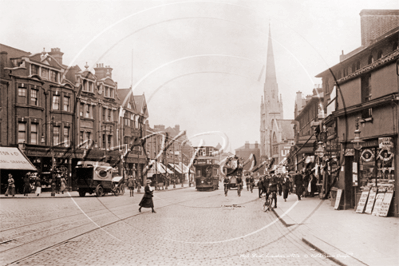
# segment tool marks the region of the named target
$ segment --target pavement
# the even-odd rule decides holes
[[[282,199],[282,197],[278,197],[278,208],[273,209],[274,213],[279,217],[281,222],[308,245],[340,265],[399,265],[399,218],[395,217],[381,217],[356,213],[355,210],[335,210],[330,200],[322,200],[317,197],[308,197],[298,201],[296,195],[291,194],[285,203]]]

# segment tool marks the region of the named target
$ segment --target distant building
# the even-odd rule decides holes
[[[256,142],[253,144],[251,144],[247,141],[244,146],[238,147],[240,148],[235,149],[235,155],[239,158],[244,162],[249,158],[251,154],[255,154],[254,155],[257,161],[257,165],[261,163],[260,152],[260,148],[258,142]],[[244,166],[244,170],[248,170],[251,166],[251,163],[248,163],[248,164]]]

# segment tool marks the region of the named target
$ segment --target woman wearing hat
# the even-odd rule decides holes
[[[152,198],[153,196],[153,191],[150,186],[151,180],[147,180],[147,183],[145,187],[145,193],[142,199],[139,204],[140,208],[139,207],[139,212],[141,212],[141,209],[142,207],[147,208],[152,208],[152,213],[156,213],[154,209],[154,206]]]

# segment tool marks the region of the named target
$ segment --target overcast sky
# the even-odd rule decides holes
[[[170,1],[141,0],[123,1],[16,1],[0,1],[2,13],[0,17],[0,43],[33,53],[57,47],[64,53],[63,64],[78,65],[83,69],[87,62],[91,71],[97,62],[113,67],[113,79],[118,82],[118,88],[128,88],[132,85],[135,94],[145,94],[148,104],[150,126],[161,124],[173,127],[177,124],[191,136],[202,132],[220,131],[228,135],[231,152],[248,142],[260,141],[260,105],[264,82],[269,24],[271,30],[279,91],[283,98],[285,119],[293,119],[295,93],[300,90],[305,95],[310,94],[315,85],[322,82],[314,76],[339,62],[342,49],[345,54],[360,46],[360,10],[365,9],[398,9],[398,0],[271,0],[252,1],[248,0]],[[205,138],[206,144],[215,145],[223,140],[219,138]]]

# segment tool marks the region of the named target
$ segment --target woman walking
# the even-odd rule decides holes
[[[34,193],[38,196],[40,195],[41,191],[41,182],[39,174],[36,179],[36,185],[35,183],[36,187],[36,192]]]
[[[156,213],[154,209],[154,206],[152,198],[153,196],[153,191],[150,186],[151,180],[147,180],[147,183],[145,187],[145,193],[142,199],[139,204],[140,208],[139,207],[139,212],[141,212],[141,209],[142,207],[147,208],[152,208],[152,213]]]
[[[32,173],[28,172],[24,177],[23,179],[24,185],[23,190],[24,196],[28,196],[31,187],[30,186],[30,174]]]
[[[128,180],[127,185],[130,191],[130,197],[134,197],[134,181],[133,177],[130,177]]]
[[[287,196],[288,197],[290,185],[290,178],[289,176],[285,176],[284,178],[283,176],[282,186],[283,198],[286,203]]]
[[[62,193],[63,195],[66,188],[66,180],[62,175],[60,182],[60,190]]]
[[[5,196],[8,196],[8,194],[12,195],[14,198],[15,194],[15,182],[12,176],[12,174],[8,174],[8,185],[7,189],[5,193]]]

